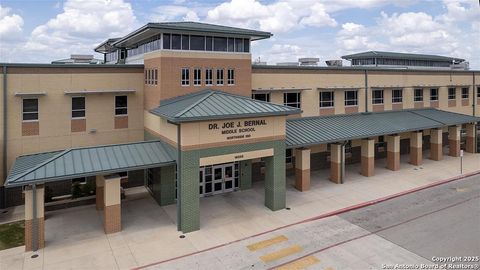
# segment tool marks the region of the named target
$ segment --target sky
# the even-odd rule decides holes
[[[54,60],[69,58],[70,54],[94,54],[93,48],[108,38],[123,36],[149,22],[180,21],[195,21],[254,29],[272,32],[273,38],[252,42],[252,58],[272,64],[296,60],[301,57],[319,57],[323,66],[325,60],[339,59],[342,55],[372,50],[435,54],[468,59],[471,68],[480,69],[480,0],[271,0],[267,1],[253,0],[208,1],[166,0],[65,0],[61,1],[35,0],[0,0],[0,62],[48,63]],[[102,58],[100,54],[96,54],[96,58]]]

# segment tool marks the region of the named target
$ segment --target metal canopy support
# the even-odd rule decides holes
[[[34,252],[38,250],[38,228],[37,209],[37,193],[36,184],[32,184],[32,232],[31,230],[32,236],[32,249]]]

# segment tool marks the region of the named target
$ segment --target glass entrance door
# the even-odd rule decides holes
[[[211,195],[220,194],[226,192],[231,192],[238,188],[238,163],[227,163],[221,164],[200,167],[199,174],[199,193],[201,197]]]
[[[217,166],[213,166],[213,194],[218,194],[223,193],[223,189],[224,173],[224,166],[222,165],[215,165]]]

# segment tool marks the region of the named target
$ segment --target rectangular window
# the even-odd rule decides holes
[[[383,104],[384,102],[384,91],[382,90],[373,90],[372,93],[372,104]]]
[[[184,86],[188,86],[190,85],[189,76],[189,68],[182,68],[181,75],[181,85]]]
[[[228,38],[228,51],[230,52],[234,52],[234,47],[235,45],[234,38]]]
[[[171,35],[169,34],[163,34],[163,49],[171,49]]]
[[[189,50],[190,48],[190,36],[188,35],[182,35],[182,50]]]
[[[285,160],[287,164],[293,163],[292,162],[292,149],[286,149],[286,155],[285,153],[286,160]]]
[[[393,89],[392,92],[392,103],[402,103],[403,101],[403,90],[401,89]]]
[[[298,108],[302,107],[301,106],[301,98],[300,93],[284,93],[284,105],[293,107]]]
[[[346,91],[345,92],[345,106],[357,106],[358,104],[358,91],[356,90],[348,90]]]
[[[206,39],[206,51],[213,51],[213,37],[209,36],[207,36]]]
[[[462,99],[468,99],[469,97],[469,88],[462,88]]]
[[[477,87],[477,98],[480,98],[480,87]]]
[[[23,99],[22,118],[23,121],[38,121],[38,99]]]
[[[244,44],[243,39],[239,38],[235,38],[235,52],[244,52]]]
[[[254,93],[256,94],[252,94],[252,99],[268,102],[270,102],[270,93]]]
[[[448,88],[448,99],[451,100],[455,100],[456,98],[456,88]]]
[[[115,96],[115,115],[118,116],[127,115],[128,113],[128,105],[127,96],[125,95],[123,96]]]
[[[430,91],[430,100],[433,101],[438,101],[438,89],[436,88],[431,88]]]
[[[190,50],[197,50],[204,51],[205,49],[205,37],[203,36],[199,36],[193,35],[191,36],[190,37]]]
[[[422,102],[423,100],[423,89],[415,89],[414,92],[414,101],[417,102]]]
[[[172,42],[171,43],[171,49],[175,49],[177,50],[181,49],[181,35],[179,34],[172,34],[171,37]]]
[[[216,80],[216,84],[219,85],[223,85],[224,83],[224,70],[222,69],[217,69],[216,76],[217,74]]]
[[[234,74],[235,70],[233,69],[228,69],[227,74],[227,84],[230,85],[234,85],[235,83],[235,72]]]
[[[250,42],[250,40],[248,39],[244,39],[244,52],[249,52]]]
[[[219,37],[214,37],[214,51],[227,51],[227,38]]]
[[[323,91],[321,92],[320,93],[320,107],[334,107],[334,91]]]
[[[152,70],[150,69],[148,69],[148,83],[146,84],[151,85],[152,83]]]
[[[144,75],[145,79],[144,77],[144,83],[147,84],[148,84],[148,70],[146,70],[144,71]]]
[[[207,68],[206,70],[205,68],[205,85],[209,86],[212,85],[213,85],[213,70],[211,68]]]
[[[194,83],[193,81],[194,86],[200,86],[201,84],[201,69],[199,68],[195,68],[194,71]]]
[[[154,69],[154,83],[153,81],[154,85],[156,85],[158,84],[158,69]]]
[[[71,117],[74,118],[85,118],[85,97],[72,97],[72,113]]]

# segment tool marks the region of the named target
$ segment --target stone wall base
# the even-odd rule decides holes
[[[362,156],[361,159],[361,171],[360,173],[364,176],[369,177],[374,175],[374,167],[375,161],[374,157],[368,157]]]
[[[119,204],[115,205],[105,206],[104,211],[104,230],[106,234],[114,233],[122,231],[121,230],[121,206],[122,205]]]
[[[33,245],[32,233],[33,227],[33,220],[25,220],[25,251],[32,251]],[[45,244],[45,233],[44,226],[45,228],[44,222],[44,218],[42,217],[37,219],[38,233],[37,241],[38,245],[37,244],[38,249],[44,248]]]
[[[458,140],[449,140],[449,155],[453,157],[459,157],[460,155],[460,141]]]
[[[331,162],[330,175],[330,180],[335,183],[340,184],[341,184],[341,163]]]
[[[398,152],[387,151],[387,168],[393,171],[399,170],[400,168],[400,153]]]
[[[303,192],[304,191],[306,191],[310,189],[310,169],[303,170],[296,168],[295,171],[295,180],[296,178],[295,185],[296,189]]]
[[[438,144],[432,143],[430,145],[430,159],[437,161],[442,160],[443,156],[442,149],[442,144]]]
[[[423,151],[421,147],[410,147],[410,164],[417,166],[421,165],[422,163],[423,154],[422,151]]]

